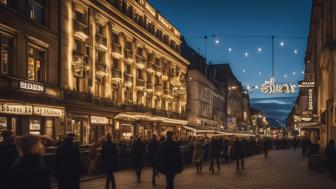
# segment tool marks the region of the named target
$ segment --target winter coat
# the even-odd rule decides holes
[[[18,155],[15,144],[7,143],[2,143],[4,144],[0,144],[0,180],[1,186],[5,189],[9,188],[10,185],[8,172],[13,165],[15,161],[18,157]]]
[[[202,162],[204,154],[203,147],[203,142],[201,140],[197,140],[193,142],[193,155],[192,162],[194,163],[198,163]]]
[[[177,143],[172,140],[172,138],[168,138],[168,139],[160,144],[158,149],[156,162],[157,168],[160,173],[167,174],[174,174],[181,173],[182,171],[182,166],[181,153],[180,148]]]
[[[155,164],[155,160],[157,151],[159,146],[159,142],[157,140],[153,139],[151,139],[148,144],[147,146],[148,154],[149,162],[153,165]]]
[[[140,140],[138,139],[134,141],[132,145],[130,157],[132,165],[135,168],[139,168],[144,166],[145,156],[145,149],[146,151],[145,144]]]
[[[60,188],[79,189],[79,183],[81,168],[81,157],[79,149],[72,141],[68,140],[65,140],[61,146],[59,146],[56,152],[55,163],[55,174],[57,179],[60,186]]]
[[[34,189],[49,189],[51,188],[50,177],[50,173],[49,171],[42,162],[41,157],[40,155],[35,155],[31,154],[29,155],[25,155],[25,156],[18,159],[10,171],[10,175],[11,189],[21,189],[25,188]]]
[[[236,158],[243,158],[244,156],[244,150],[242,142],[238,140],[235,140],[233,143],[233,157]]]
[[[336,171],[336,150],[334,145],[328,144],[325,149],[325,154],[326,168],[330,171]]]
[[[101,161],[102,169],[105,173],[109,173],[114,172],[118,170],[118,159],[119,155],[117,146],[111,140],[107,140],[102,146],[101,155]]]
[[[218,140],[214,139],[211,139],[209,145],[209,157],[212,158],[218,158],[220,155],[220,151],[221,147]]]

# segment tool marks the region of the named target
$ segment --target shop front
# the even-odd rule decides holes
[[[102,142],[105,137],[107,133],[114,133],[113,126],[113,117],[114,113],[108,111],[104,111],[100,109],[89,108],[84,106],[75,106],[66,104],[66,112],[67,110],[66,119],[66,133],[72,133],[76,135],[76,138],[81,145],[91,144],[94,142],[98,142],[98,143]]]
[[[19,136],[29,134],[44,135],[50,138],[56,138],[56,136],[64,132],[64,108],[57,106],[50,106],[46,105],[25,103],[21,102],[7,101],[0,101],[0,131],[8,130],[12,131],[15,135]]]

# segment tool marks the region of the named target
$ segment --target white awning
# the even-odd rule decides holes
[[[129,112],[122,112],[124,113],[120,113],[114,118],[117,119],[122,119],[137,121],[151,121],[155,122],[155,121],[169,124],[186,125],[187,125],[188,122],[185,120],[175,119],[158,116],[151,115],[147,113]]]

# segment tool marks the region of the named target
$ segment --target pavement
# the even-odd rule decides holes
[[[331,180],[326,172],[320,172],[309,170],[308,167],[307,158],[302,157],[299,150],[287,149],[289,150],[270,151],[268,159],[265,159],[263,155],[257,155],[245,159],[245,171],[236,171],[234,163],[224,164],[221,165],[221,169],[214,174],[208,173],[208,164],[204,165],[202,174],[196,174],[196,169],[192,167],[185,168],[183,172],[176,177],[175,182],[175,189],[250,189],[316,189],[336,189],[336,180]],[[165,189],[165,179],[163,175],[157,179],[157,186],[153,187],[151,184],[151,169],[147,168],[143,171],[141,183],[137,183],[135,173],[131,170],[125,170],[117,172],[115,176],[118,189]],[[104,178],[99,177],[94,179],[89,179],[85,181],[81,182],[81,189],[103,189],[105,181]]]

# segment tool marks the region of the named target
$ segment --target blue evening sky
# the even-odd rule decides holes
[[[275,77],[277,82],[296,82],[303,79],[304,61],[304,56],[310,24],[310,15],[312,0],[198,0],[150,0],[154,7],[176,27],[177,27],[186,39],[188,44],[203,55],[207,55],[207,59],[215,64],[218,63],[229,63],[237,77],[241,81],[244,86],[260,86],[265,80],[269,80],[271,76],[271,59],[272,61],[271,35],[275,36],[274,50],[275,54]],[[290,110],[297,94],[288,95],[290,94],[272,96],[263,94],[258,90],[254,90],[250,95],[252,105],[263,110],[268,116],[278,119],[284,119]],[[208,37],[207,48],[205,48],[205,42],[203,38],[206,34]],[[284,41],[284,46],[279,45]],[[258,52],[258,48],[261,48],[261,52]],[[227,50],[231,48],[231,53]],[[244,56],[247,51],[248,56]]]

